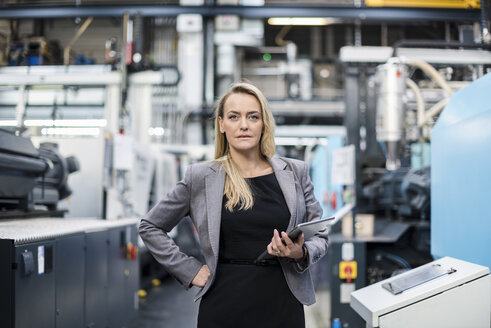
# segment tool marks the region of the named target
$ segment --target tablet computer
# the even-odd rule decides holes
[[[334,215],[333,217],[326,218],[318,220],[311,221],[303,223],[297,225],[294,229],[287,233],[289,238],[293,241],[297,241],[296,240],[302,232],[304,235],[304,240],[306,241],[313,237],[317,233],[322,231],[326,229],[329,224],[331,220],[335,219]],[[269,254],[266,249],[256,260],[259,261],[264,259],[268,256],[273,256]]]

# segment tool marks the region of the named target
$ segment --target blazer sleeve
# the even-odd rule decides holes
[[[317,233],[314,237],[307,241],[304,242],[308,252],[308,258],[302,262],[296,263],[295,270],[300,273],[306,271],[310,266],[318,261],[327,253],[328,243],[328,231],[326,228],[325,232]],[[307,163],[303,163],[302,173],[300,176],[300,180],[304,193],[306,209],[306,222],[322,218],[322,208],[314,194],[314,187],[309,174]]]
[[[177,279],[186,289],[191,287],[191,283],[203,264],[195,258],[187,255],[180,251],[179,248],[168,234],[183,218],[189,215],[190,208],[192,173],[192,166],[188,167],[183,180],[179,181],[175,187],[157,204],[142,218],[139,227],[139,233],[146,246],[157,262],[163,265],[167,272]]]

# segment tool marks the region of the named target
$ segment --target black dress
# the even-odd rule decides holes
[[[230,212],[224,207],[227,199],[224,195],[222,211],[220,237],[219,260],[214,283],[203,297],[200,304],[198,319],[198,328],[260,327],[277,328],[297,328],[305,327],[305,323],[303,306],[292,294],[287,284],[282,270],[279,264],[266,266],[257,266],[249,263],[262,253],[270,242],[273,235],[273,230],[286,231],[289,222],[290,214],[281,190],[273,172],[272,174],[247,179],[254,195],[254,205],[251,210]],[[237,260],[245,260],[246,264],[230,264]]]

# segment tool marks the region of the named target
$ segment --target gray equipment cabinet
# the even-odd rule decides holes
[[[491,289],[490,268],[449,257],[444,257],[430,263],[355,291],[351,295],[350,305],[363,319],[367,323],[362,327],[373,328],[401,328],[424,327],[440,328],[457,327],[468,327],[485,328],[490,327]]]
[[[21,219],[23,220],[0,221],[0,319],[3,327],[10,328],[63,327],[125,327],[137,313],[137,293],[139,286],[139,270],[137,250],[137,220],[130,219],[116,220],[73,219]]]

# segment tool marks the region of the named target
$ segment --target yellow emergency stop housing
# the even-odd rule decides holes
[[[355,261],[341,261],[339,264],[339,278],[342,279],[347,279],[348,277],[347,272],[347,268],[350,267],[351,269],[350,279],[356,279],[357,275],[357,262]]]

